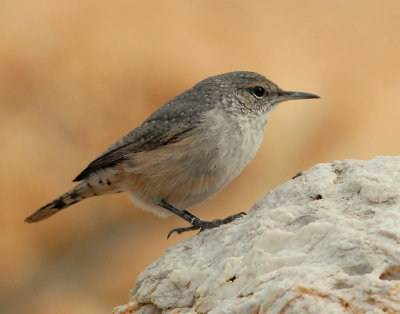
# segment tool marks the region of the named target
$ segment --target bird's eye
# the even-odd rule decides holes
[[[265,94],[265,89],[263,87],[259,86],[256,86],[252,88],[252,92],[255,96],[260,98],[264,96]]]

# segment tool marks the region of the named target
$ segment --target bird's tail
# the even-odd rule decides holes
[[[25,222],[29,223],[36,222],[40,221],[55,214],[63,209],[68,207],[88,197],[96,195],[96,194],[88,183],[84,181],[77,185],[69,191],[39,209],[31,215],[25,218]]]

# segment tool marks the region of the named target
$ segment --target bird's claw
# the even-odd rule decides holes
[[[187,231],[196,230],[200,228],[199,226],[193,226],[189,227],[177,228],[171,230],[168,234],[167,237],[168,240],[170,236],[175,232],[178,234],[180,234]]]
[[[225,224],[229,223],[233,221],[238,218],[240,218],[248,213],[242,212],[235,214],[227,217],[223,219],[217,219],[210,221],[205,221],[198,219],[197,221],[197,219],[193,221],[193,225],[189,227],[177,228],[173,229],[168,233],[167,238],[167,239],[175,232],[178,234],[180,234],[187,231],[196,230],[200,229],[199,233],[207,229],[211,229],[219,226]]]

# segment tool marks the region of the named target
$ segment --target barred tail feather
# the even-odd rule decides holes
[[[89,196],[90,195],[85,195],[85,188],[82,182],[75,187],[66,193],[49,203],[39,209],[31,215],[25,218],[25,222],[30,223],[37,222],[49,217],[55,214],[63,209],[68,207],[76,203]]]

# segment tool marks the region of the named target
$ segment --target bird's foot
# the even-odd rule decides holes
[[[204,221],[194,216],[193,220],[191,222],[192,226],[188,227],[178,228],[173,229],[168,233],[167,238],[167,239],[175,232],[178,234],[180,234],[187,231],[196,230],[200,229],[200,232],[207,229],[211,229],[219,226],[225,224],[229,223],[233,221],[238,218],[240,218],[246,214],[245,212],[241,212],[227,217],[223,219],[217,219],[210,221]]]

